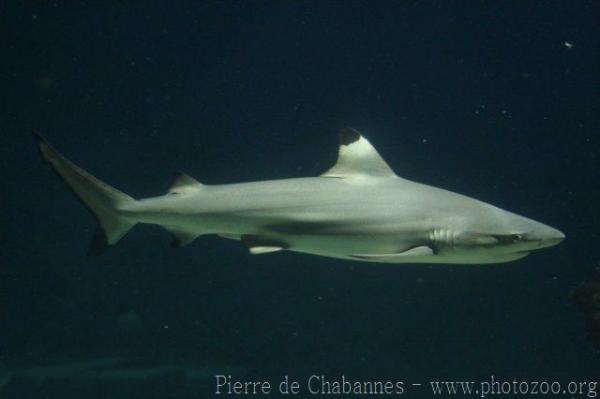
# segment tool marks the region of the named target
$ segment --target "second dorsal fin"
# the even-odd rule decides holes
[[[179,194],[191,192],[200,190],[203,186],[202,184],[193,178],[186,174],[182,172],[178,172],[175,177],[171,186],[169,190],[169,194]]]

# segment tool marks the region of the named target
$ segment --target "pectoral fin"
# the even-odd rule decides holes
[[[399,258],[405,257],[409,257],[430,256],[435,254],[432,248],[428,246],[417,246],[419,247],[414,247],[402,252],[395,253],[381,254],[355,254],[351,255],[351,257],[359,259],[367,260],[375,262],[387,262],[392,261]]]

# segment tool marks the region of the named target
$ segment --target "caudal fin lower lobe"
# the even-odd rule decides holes
[[[129,202],[136,201],[132,197],[114,188],[90,174],[67,159],[53,148],[47,141],[37,133],[33,131],[33,135],[37,142],[43,159],[50,164],[54,170],[83,204],[91,211],[98,221],[99,226],[88,250],[88,255],[97,255],[119,241],[137,222],[129,219],[118,211]]]

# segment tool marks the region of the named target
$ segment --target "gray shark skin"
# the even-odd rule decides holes
[[[396,175],[367,140],[355,129],[345,128],[340,131],[340,144],[337,163],[319,177],[298,178],[223,185],[204,185],[182,173],[176,178],[169,192],[162,196],[137,200],[113,188],[67,160],[38,135],[34,133],[43,157],[98,220],[100,227],[90,248],[90,254],[96,254],[114,244],[137,223],[157,224],[175,234],[174,246],[184,246],[203,234],[211,234],[241,240],[253,254],[258,254],[287,250],[329,257],[369,262],[396,263],[436,263],[479,264],[507,262],[526,257],[531,251],[556,245],[564,239],[564,233],[551,227],[466,196],[407,180]]]

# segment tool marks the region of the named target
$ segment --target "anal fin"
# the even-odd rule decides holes
[[[250,253],[254,255],[275,252],[283,250],[285,248],[274,246],[255,246],[249,248]]]
[[[174,228],[167,228],[169,232],[171,232],[174,236],[173,240],[171,243],[171,248],[180,248],[187,245],[197,238],[199,234],[181,230]]]
[[[218,234],[220,237],[233,240],[240,240],[241,238],[241,236],[240,235],[232,234],[222,233],[224,234]]]
[[[262,254],[280,251],[285,249],[289,246],[281,240],[271,239],[267,237],[263,237],[251,235],[242,235],[241,240],[247,247],[251,254]]]

